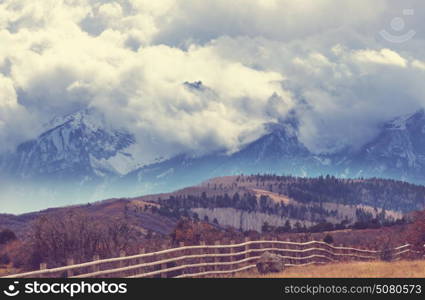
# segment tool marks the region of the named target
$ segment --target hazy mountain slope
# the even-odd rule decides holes
[[[232,154],[218,153],[200,157],[191,157],[183,155],[155,164],[146,166],[128,174],[120,180],[120,184],[133,191],[135,195],[142,193],[153,193],[170,191],[187,186],[195,184],[212,177],[239,174],[266,173],[289,174],[308,176],[314,176],[319,174],[323,165],[299,140],[296,131],[296,127],[289,123],[284,124],[267,124],[266,128],[268,133],[259,139],[247,145],[240,150]]]
[[[365,145],[356,147],[360,150],[345,149],[337,153],[325,154],[314,154],[300,141],[297,122],[294,116],[278,124],[265,124],[266,134],[233,153],[220,152],[198,157],[183,154],[156,163],[148,164],[140,162],[134,154],[142,150],[131,133],[124,130],[111,127],[101,114],[92,109],[87,109],[70,115],[56,118],[46,125],[46,131],[34,140],[21,144],[15,152],[0,158],[0,166],[3,185],[3,198],[18,199],[29,198],[35,208],[40,201],[40,207],[53,206],[69,203],[87,202],[109,197],[136,196],[155,193],[168,192],[187,186],[195,185],[209,178],[229,175],[265,173],[282,175],[287,174],[306,177],[311,177],[329,174],[344,178],[375,177],[398,179],[421,184],[425,183],[425,112],[422,110],[410,115],[398,118],[383,125],[379,134]]]
[[[127,171],[125,165],[131,164],[132,156],[125,150],[135,143],[133,136],[125,131],[112,129],[108,127],[102,116],[93,110],[84,110],[68,116],[62,119],[56,119],[48,125],[54,125],[34,140],[21,144],[9,159],[5,166],[7,172],[17,178],[23,179],[30,178],[41,178],[75,180],[92,180],[110,175],[118,175]]]
[[[328,174],[346,178],[369,177],[382,177],[409,181],[421,184],[425,183],[425,112],[421,110],[411,115],[398,118],[383,125],[380,134],[374,139],[356,151],[352,149],[345,149],[339,152],[330,154],[312,154],[301,142],[298,137],[297,127],[295,122],[267,125],[267,134],[244,147],[238,152],[228,155],[224,153],[213,154],[202,157],[190,157],[182,155],[160,163],[139,169],[123,177],[121,182],[125,182],[128,188],[138,187],[137,193],[147,193],[168,191],[197,183],[210,177],[240,174],[270,173],[277,174],[290,174],[298,176],[311,177]]]
[[[383,125],[380,134],[374,139],[361,148],[355,155],[344,162],[343,166],[350,176],[381,177],[390,178],[424,184],[425,182],[425,111],[421,110],[413,114],[397,118]]]
[[[135,144],[134,136],[124,130],[111,128],[101,114],[92,109],[86,109],[64,117],[56,118],[45,125],[46,131],[35,139],[19,145],[14,153],[10,153],[3,156],[1,168],[2,179],[0,183],[3,192],[1,197],[4,211],[14,211],[20,207],[24,211],[73,203],[87,202],[104,198],[102,191],[115,179],[133,169],[137,163],[131,152]],[[20,203],[16,203],[15,199],[19,199]]]

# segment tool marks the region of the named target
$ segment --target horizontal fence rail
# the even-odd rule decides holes
[[[227,245],[208,245],[204,244],[192,246],[185,246],[181,243],[179,247],[152,252],[106,259],[97,259],[89,262],[48,269],[46,264],[41,264],[41,270],[6,276],[4,278],[68,277],[73,278],[99,278],[122,277],[132,278],[155,277],[172,277],[176,278],[197,277],[216,275],[231,274],[255,268],[262,254],[268,252],[278,255],[287,267],[295,267],[344,261],[370,261],[379,259],[384,251],[389,251],[392,260],[400,260],[415,252],[409,244],[386,250],[363,249],[343,246],[336,246],[319,241],[297,242],[290,241],[270,240],[251,241],[247,240],[238,244],[233,242]]]

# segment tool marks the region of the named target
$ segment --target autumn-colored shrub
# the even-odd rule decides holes
[[[48,263],[49,266],[61,266],[66,264],[67,259],[74,259],[76,263],[77,261],[91,261],[96,254],[102,257],[118,257],[121,251],[128,251],[132,244],[138,238],[138,234],[125,220],[109,218],[105,216],[101,218],[96,218],[77,210],[70,210],[63,213],[46,215],[36,220],[33,225],[29,241],[28,251],[32,253],[28,263],[34,268],[38,267],[41,262]]]
[[[334,241],[333,237],[329,234],[328,234],[324,237],[323,241],[328,244],[332,244]]]
[[[412,245],[414,250],[418,251],[419,253],[424,254],[425,252],[425,246],[424,248],[425,242],[425,211],[420,211],[422,212],[417,212],[415,213],[413,218],[413,222],[408,226],[407,235],[409,241]]]
[[[8,265],[10,263],[10,259],[8,255],[9,254],[4,254],[0,256],[0,264],[3,265]]]
[[[241,240],[245,237],[243,233],[233,229],[224,230],[205,222],[194,220],[187,218],[182,218],[177,224],[170,236],[172,241],[172,245],[177,245],[183,241],[186,245],[198,245],[202,241],[211,244],[217,241],[221,241],[223,243],[227,241],[234,240]]]
[[[6,244],[11,241],[16,240],[17,238],[14,232],[8,229],[3,229],[5,230],[0,231],[0,245],[2,245]]]

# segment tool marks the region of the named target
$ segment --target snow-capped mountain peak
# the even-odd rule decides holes
[[[57,179],[64,178],[82,181],[93,180],[113,174],[120,175],[126,173],[138,165],[133,156],[131,146],[135,145],[135,138],[129,133],[122,129],[114,129],[106,122],[104,116],[93,108],[89,108],[61,117],[57,117],[45,125],[46,131],[37,138],[20,145],[7,166],[8,170],[18,178],[29,178],[35,176],[39,178],[50,178]]]
[[[420,122],[425,123],[425,111],[424,109],[420,109],[414,113],[409,114],[399,117],[398,117],[391,121],[387,123],[384,127],[388,129],[399,130],[406,130],[409,126],[414,125]]]
[[[58,116],[54,117],[51,121],[45,124],[44,127],[47,130],[66,124],[68,124],[75,128],[83,126],[87,127],[90,131],[95,131],[99,129],[105,129],[108,125],[103,114],[102,114],[93,108],[86,108],[64,116]]]

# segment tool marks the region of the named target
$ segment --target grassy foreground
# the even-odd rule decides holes
[[[235,277],[250,278],[333,278],[425,278],[425,261],[410,261],[388,262],[361,262],[345,263],[329,264],[321,266],[292,267],[285,270],[284,272],[276,274],[261,275],[255,272],[240,274]]]

